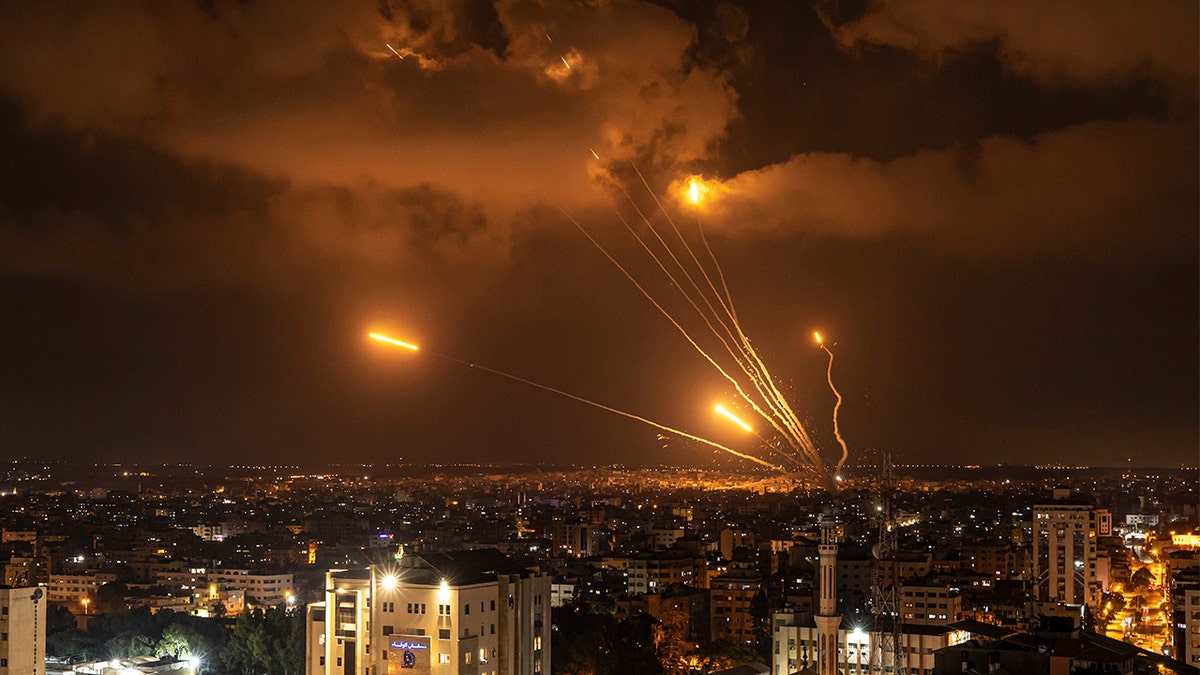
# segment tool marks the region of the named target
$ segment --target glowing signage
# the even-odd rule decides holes
[[[428,645],[414,642],[394,640],[390,642],[391,649],[412,650],[425,650],[429,648]]]

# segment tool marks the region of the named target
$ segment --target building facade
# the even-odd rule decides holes
[[[710,633],[712,639],[725,639],[737,644],[750,645],[754,644],[757,634],[755,622],[751,607],[754,598],[762,589],[762,581],[760,577],[729,573],[713,579],[710,583],[711,600]]]
[[[963,611],[961,594],[956,590],[945,585],[929,584],[903,584],[900,590],[900,599],[903,624],[920,625],[944,625],[961,620]]]
[[[325,601],[308,605],[306,675],[533,675],[550,672],[550,611],[551,577],[524,569],[493,548],[437,554],[407,555],[394,566],[372,566],[366,569],[329,571],[326,578]]]
[[[1112,524],[1107,511],[1098,510],[1086,502],[1070,499],[1068,491],[1056,488],[1053,501],[1035,505],[1033,509],[1034,522],[1032,579],[1036,582],[1038,600],[1074,605],[1096,604],[1103,590],[1103,575],[1098,573],[1097,537],[1111,533],[1101,529],[1102,524]]]
[[[208,580],[224,590],[244,590],[246,605],[267,608],[286,603],[293,593],[293,575],[289,573],[277,573],[244,569],[224,568],[213,570]]]
[[[819,656],[821,636],[812,615],[788,612],[773,614],[771,670],[773,675],[788,675],[799,672],[821,672]],[[880,658],[876,644],[881,636],[868,625],[854,626],[839,618],[840,622],[833,645],[831,665],[840,673],[847,675],[873,675],[896,672],[889,656],[883,664],[871,661]],[[962,631],[946,626],[904,625],[896,643],[897,659],[907,675],[932,675],[934,667],[934,652],[963,641],[969,636]]]
[[[627,592],[632,595],[658,592],[674,584],[696,585],[697,569],[705,566],[704,559],[687,555],[662,552],[635,557],[629,560],[626,570],[627,574]]]
[[[45,675],[46,616],[47,600],[43,589],[38,587],[0,587],[0,675]]]

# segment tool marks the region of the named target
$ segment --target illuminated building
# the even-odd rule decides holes
[[[244,591],[247,605],[268,608],[285,603],[293,588],[293,575],[289,573],[260,572],[244,569],[221,568],[213,571],[209,577],[210,583],[215,583],[222,589]]]
[[[762,589],[762,580],[756,576],[746,576],[735,573],[728,573],[715,578],[710,581],[711,598],[710,602],[711,616],[710,630],[712,639],[725,639],[737,644],[749,645],[754,643],[756,635],[754,618],[751,611],[751,604],[755,596]]]
[[[47,603],[43,589],[35,587],[16,588],[4,586],[0,588],[0,631],[5,639],[0,639],[0,672],[25,675],[45,675],[46,615]]]
[[[945,625],[962,619],[962,599],[958,590],[945,585],[927,584],[903,584],[901,588],[901,608],[904,624],[921,625]]]
[[[560,523],[553,524],[550,532],[553,551],[559,555],[571,557],[587,557],[596,553],[599,549],[597,541],[597,533],[594,527],[585,523]]]
[[[811,615],[791,612],[773,614],[773,638],[772,673],[779,675],[822,673],[817,667],[820,634]],[[948,626],[904,625],[898,637],[897,648],[899,659],[908,675],[933,673],[935,652],[963,641],[969,636],[961,630]],[[889,661],[885,667],[871,662],[875,641],[881,637],[871,626],[869,619],[861,626],[854,626],[838,617],[840,622],[833,644],[835,657],[830,664],[837,672],[847,675],[863,675],[895,672]]]
[[[1032,576],[1037,585],[1037,595],[1039,600],[1074,605],[1098,603],[1103,584],[1102,577],[1098,572],[1097,536],[1107,536],[1111,531],[1111,519],[1107,511],[1097,509],[1089,502],[1069,499],[1069,489],[1055,488],[1053,502],[1034,505],[1033,510],[1034,523]]]
[[[1200,534],[1192,533],[1184,533],[1178,534],[1173,532],[1171,534],[1173,546],[1183,548],[1200,549]]]
[[[550,672],[550,577],[525,569],[493,548],[445,553],[406,555],[398,564],[351,570],[332,570],[326,574],[325,601],[308,605],[306,675],[532,675]]]
[[[1195,551],[1175,551],[1166,556],[1164,568],[1165,587],[1169,596],[1170,618],[1170,629],[1173,645],[1173,654],[1175,658],[1193,667],[1200,667],[1200,555]]]
[[[627,592],[632,595],[658,592],[672,584],[699,585],[695,581],[698,569],[702,569],[706,565],[703,558],[685,554],[658,552],[634,557],[629,559],[627,567]]]
[[[85,598],[94,598],[100,586],[117,580],[117,575],[109,572],[98,572],[89,574],[50,574],[48,596],[48,601],[68,603],[78,602]]]

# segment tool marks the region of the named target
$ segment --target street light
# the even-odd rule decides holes
[[[90,598],[85,596],[80,601],[83,606],[85,615],[89,613]]]

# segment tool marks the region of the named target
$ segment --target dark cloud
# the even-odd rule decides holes
[[[1111,1],[1092,5],[1049,5],[1037,2],[980,2],[949,7],[929,0],[897,0],[875,4],[864,16],[835,29],[841,43],[850,48],[861,44],[894,46],[933,58],[983,42],[999,39],[1003,60],[1010,69],[1043,80],[1113,81],[1144,76],[1163,78],[1194,94],[1199,60],[1195,30],[1200,14],[1194,3],[1178,3],[1168,0],[1131,4]]]
[[[1171,255],[1196,247],[1195,230],[1184,225],[1194,217],[1200,179],[1192,149],[1198,142],[1195,126],[1135,120],[1122,123],[1088,124],[1040,135],[1029,142],[1012,138],[988,137],[972,148],[953,147],[943,151],[930,150],[884,162],[827,153],[799,154],[784,163],[743,173],[717,186],[711,216],[721,227],[766,232],[779,237],[792,230],[820,236],[876,237],[896,233],[930,239],[931,243],[977,256],[1072,256],[1138,252]]]
[[[373,3],[354,4],[250,2],[214,4],[209,12],[185,5],[145,5],[132,12],[127,6],[96,3],[83,9],[7,7],[0,35],[0,84],[29,109],[35,120],[57,120],[69,126],[133,136],[187,157],[230,163],[300,182],[352,184],[366,181],[399,188],[425,183],[483,201],[497,214],[509,215],[529,202],[543,200],[567,206],[597,201],[590,177],[605,163],[653,147],[668,165],[700,158],[735,113],[733,92],[720,70],[690,67],[686,57],[695,29],[666,10],[641,4],[547,5],[514,2],[495,5],[430,3],[394,4],[382,16]],[[499,31],[506,36],[502,44],[485,36]]]

